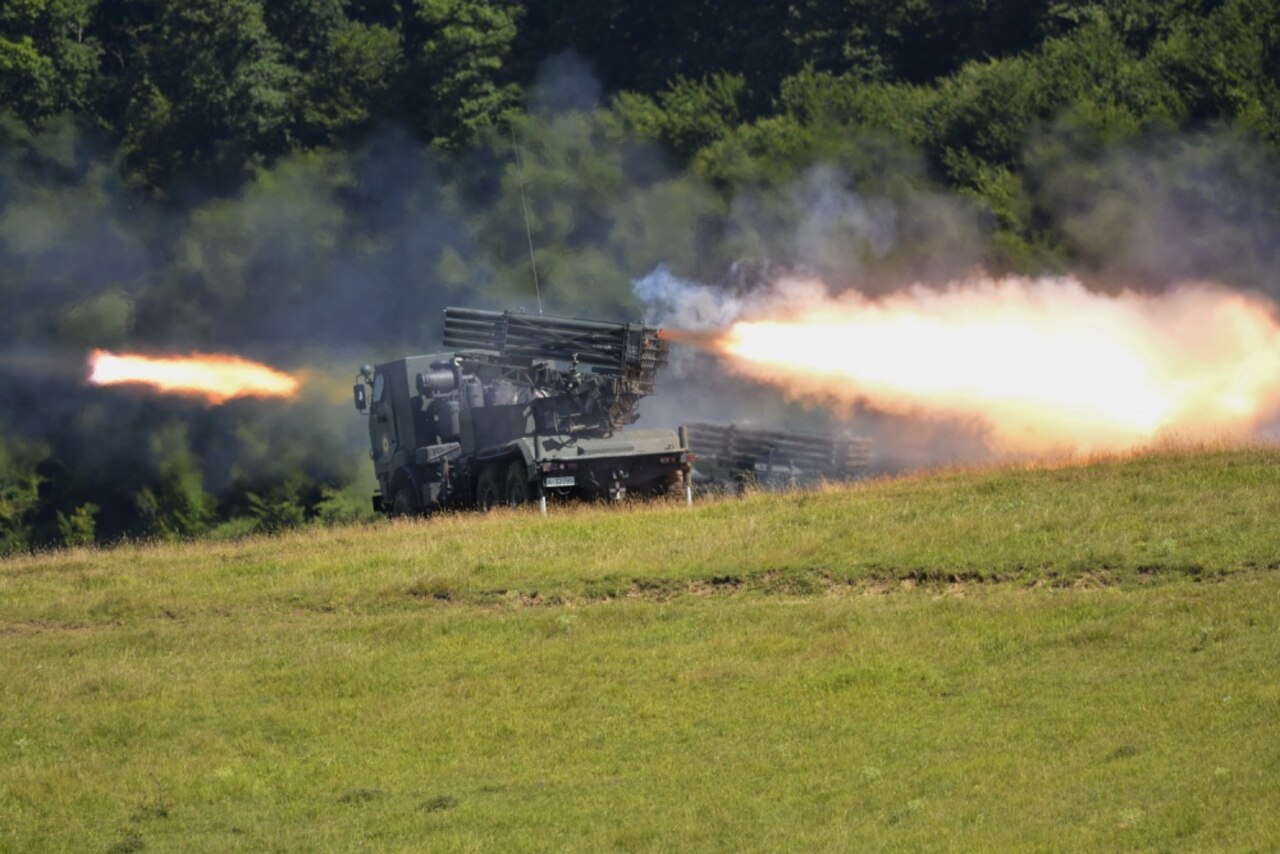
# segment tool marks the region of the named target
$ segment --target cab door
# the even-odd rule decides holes
[[[392,396],[389,392],[390,379],[386,371],[378,371],[374,378],[370,409],[369,427],[372,447],[375,457],[375,461],[379,470],[389,466],[398,448],[398,441],[395,412],[392,406]]]

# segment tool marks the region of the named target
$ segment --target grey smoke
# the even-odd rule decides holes
[[[574,50],[567,50],[544,61],[539,69],[537,81],[531,93],[529,107],[534,113],[551,114],[579,111],[584,113],[600,106],[603,96],[603,86],[588,61]]]
[[[1066,134],[1049,135],[1033,143],[1028,152],[1035,201],[1049,212],[1067,238],[1081,268],[1105,288],[1127,287],[1161,290],[1178,281],[1204,279],[1280,297],[1280,163],[1276,150],[1227,129],[1200,133],[1155,137],[1136,145],[1095,155]]]
[[[801,265],[819,270],[844,269],[847,276],[864,278],[868,266],[885,257],[897,243],[897,207],[885,199],[869,199],[857,194],[848,175],[829,164],[819,164],[808,171],[791,189],[792,203],[801,213],[801,219],[795,231],[795,257]]]
[[[723,327],[737,320],[746,308],[747,302],[726,288],[690,282],[680,278],[664,265],[660,265],[649,274],[633,283],[633,293],[644,307],[644,320],[650,324],[692,330],[713,329]]]

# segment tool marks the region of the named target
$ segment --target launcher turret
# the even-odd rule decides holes
[[[445,309],[444,346],[456,350],[464,373],[473,373],[485,380],[526,386],[538,402],[533,409],[540,425],[554,432],[596,431],[606,434],[638,420],[638,400],[655,391],[657,370],[667,363],[668,343],[659,337],[659,329],[640,324],[596,321],[461,308]]]
[[[464,350],[472,349],[493,352],[512,360],[549,360],[567,362],[574,360],[600,374],[618,376],[636,383],[639,393],[653,393],[656,370],[667,363],[668,345],[660,336],[658,329],[639,324],[559,318],[510,312],[500,312],[461,308],[445,308],[444,346]]]

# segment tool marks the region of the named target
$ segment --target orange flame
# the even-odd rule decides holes
[[[288,398],[295,395],[300,384],[297,378],[264,365],[235,356],[215,354],[195,354],[173,357],[162,357],[137,354],[117,354],[95,349],[89,356],[90,375],[89,382],[96,385],[134,384],[147,386],[159,392],[197,397],[215,405],[233,398],[247,396]]]
[[[977,419],[987,425],[998,449],[1014,452],[1123,449],[1166,436],[1216,438],[1246,433],[1280,410],[1280,326],[1273,303],[1211,285],[1184,285],[1160,296],[1128,292],[1113,296],[1090,292],[1073,279],[1012,279],[958,282],[940,291],[921,287],[875,300],[855,293],[833,298],[815,283],[783,282],[766,318],[736,322],[710,345],[739,373],[785,388],[791,396],[844,406],[862,401],[887,412]]]

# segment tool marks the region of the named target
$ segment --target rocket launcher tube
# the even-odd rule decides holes
[[[543,359],[567,362],[574,361],[599,373],[620,374],[652,385],[655,371],[667,361],[667,343],[659,338],[659,329],[638,324],[617,323],[460,308],[446,308],[444,344],[448,348],[485,350],[513,359]]]
[[[517,321],[530,326],[552,329],[572,329],[584,331],[615,332],[630,325],[616,322],[598,321],[524,314],[513,312],[499,312],[486,310],[450,307],[445,309],[446,325],[451,321],[472,321],[485,325],[492,326],[495,321],[504,319]]]

